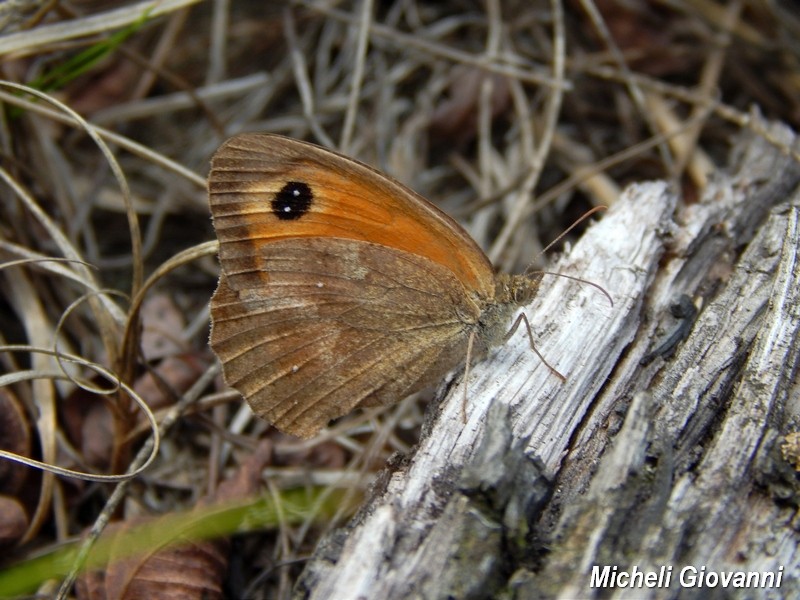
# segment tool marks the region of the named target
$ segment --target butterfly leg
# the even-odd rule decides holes
[[[559,372],[558,370],[551,366],[538,350],[535,345],[530,324],[525,313],[523,311],[517,318],[512,326],[503,338],[503,344],[511,338],[518,328],[521,323],[524,322],[530,342],[530,346],[533,351],[546,367],[563,382],[566,382],[566,377]]]

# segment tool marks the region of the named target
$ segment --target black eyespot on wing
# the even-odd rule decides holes
[[[282,189],[276,193],[271,203],[272,212],[278,219],[285,220],[295,220],[300,218],[307,213],[314,199],[313,193],[311,189],[307,184],[302,182],[290,181],[284,185]]]

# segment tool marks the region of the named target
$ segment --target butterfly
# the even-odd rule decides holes
[[[508,328],[513,312],[536,294],[541,276],[496,275],[489,259],[461,226],[427,200],[391,178],[355,160],[312,144],[273,134],[245,133],[226,140],[213,156],[208,187],[213,224],[219,241],[220,279],[211,301],[211,347],[221,361],[226,382],[242,394],[256,413],[286,433],[309,439],[330,421],[361,407],[392,403],[433,384],[470,357],[484,356],[490,348],[504,342],[520,322]]]

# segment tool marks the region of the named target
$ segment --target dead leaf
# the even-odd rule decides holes
[[[222,585],[228,562],[227,540],[203,541],[192,541],[164,548],[162,540],[153,542],[151,552],[143,556],[127,557],[126,534],[133,534],[140,525],[153,522],[155,519],[141,518],[110,526],[103,536],[116,536],[107,571],[87,573],[76,582],[77,597],[82,600],[131,600],[143,598],[154,598],[174,600],[209,600],[223,597]],[[213,497],[200,500],[197,506],[205,509],[212,505],[253,496],[260,486],[262,468],[272,460],[272,442],[264,439],[241,465],[232,478],[221,483]],[[169,525],[169,515],[157,518]],[[180,542],[180,537],[176,531],[175,542]]]

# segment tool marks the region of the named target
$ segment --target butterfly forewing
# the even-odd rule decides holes
[[[220,254],[223,264],[229,254],[242,253],[237,247],[265,243],[279,239],[297,237],[345,238],[370,242],[416,254],[445,267],[470,290],[483,297],[490,297],[494,291],[494,278],[492,266],[479,247],[457,223],[426,200],[392,179],[361,163],[314,145],[280,136],[265,134],[240,134],[225,142],[214,156],[209,181],[209,197],[216,233],[221,243]],[[307,186],[312,199],[301,218],[283,219],[274,209],[273,199],[291,183]]]

